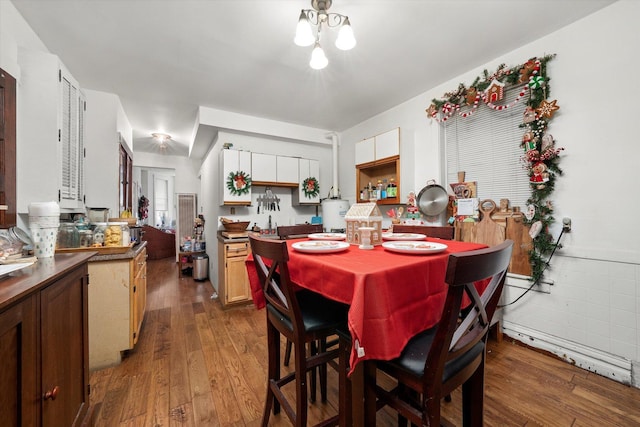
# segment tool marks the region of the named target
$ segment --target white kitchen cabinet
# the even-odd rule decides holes
[[[398,156],[400,152],[399,148],[400,140],[400,128],[395,128],[391,130],[370,138],[365,139],[355,144],[355,163],[358,165],[389,158],[389,157]]]
[[[311,177],[315,178],[318,182],[320,190],[327,194],[330,189],[321,187],[320,178],[320,166],[318,160],[299,158],[298,161],[298,177],[299,187],[293,190],[293,204],[297,205],[318,204],[320,203],[320,191],[315,197],[307,197],[304,192],[304,186],[303,184],[306,179]]]
[[[237,174],[238,172],[242,172],[247,175],[251,176],[253,182],[252,169],[252,152],[235,150],[225,149],[220,151],[220,165],[222,189],[221,193],[222,195],[221,205],[251,205],[251,188],[245,194],[232,194],[227,185],[227,182],[231,173]]]
[[[252,180],[256,182],[269,183],[275,183],[277,180],[277,156],[275,155],[259,153],[251,153]]]
[[[27,213],[29,203],[36,201],[58,201],[62,212],[84,212],[84,150],[86,102],[78,84],[61,62],[57,56],[43,52],[20,49],[17,57],[21,68],[21,77],[18,104],[17,177],[18,213]]]
[[[297,185],[299,184],[298,161],[300,159],[293,157],[281,156],[277,156],[277,176],[276,181],[280,184],[289,183],[287,184]]]

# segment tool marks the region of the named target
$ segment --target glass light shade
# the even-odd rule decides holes
[[[351,25],[347,16],[340,28],[339,32],[338,37],[335,43],[338,48],[342,50],[349,50],[356,46],[356,41]]]
[[[309,46],[313,44],[315,40],[310,23],[304,11],[302,11],[297,25],[295,38],[294,39],[294,43],[299,46]]]
[[[311,68],[318,70],[325,68],[328,64],[328,60],[323,50],[317,41],[312,52],[311,59],[309,64]]]

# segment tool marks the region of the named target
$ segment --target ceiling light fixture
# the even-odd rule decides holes
[[[294,40],[295,44],[299,46],[309,46],[314,45],[311,58],[309,65],[315,69],[324,69],[328,64],[328,60],[320,44],[320,36],[323,23],[329,28],[340,27],[337,39],[335,43],[338,48],[342,50],[350,50],[357,44],[348,17],[337,13],[330,13],[326,11],[332,6],[332,0],[311,0],[312,9],[303,9],[300,15]],[[316,33],[314,37],[312,25],[316,27]]]
[[[162,148],[166,148],[167,144],[168,141],[171,140],[171,136],[167,134],[163,133],[151,133],[152,137],[159,143],[161,149]]]

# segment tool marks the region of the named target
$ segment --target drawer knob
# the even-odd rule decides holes
[[[51,400],[55,400],[59,392],[59,386],[55,386],[52,390],[49,390],[44,393],[43,399],[46,400],[50,399]]]

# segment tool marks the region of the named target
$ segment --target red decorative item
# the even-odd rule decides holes
[[[485,93],[485,102],[496,102],[502,100],[504,97],[504,83],[499,82],[499,81],[494,79],[486,90]]]

